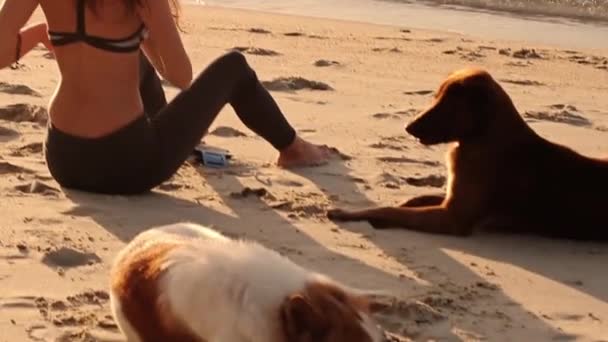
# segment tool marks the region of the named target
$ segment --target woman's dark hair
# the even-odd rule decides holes
[[[137,7],[142,5],[146,1],[162,1],[160,0],[124,0],[128,11],[132,13],[136,10]],[[179,28],[180,5],[178,0],[168,0],[172,9],[172,13],[175,21]],[[86,0],[88,7],[94,12],[96,12],[97,6],[105,0]]]

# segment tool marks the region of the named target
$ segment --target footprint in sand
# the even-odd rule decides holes
[[[372,51],[377,52],[385,52],[385,51],[393,53],[402,53],[402,52],[399,48],[395,47],[393,48],[373,48]]]
[[[0,175],[13,174],[31,174],[35,172],[31,170],[5,161],[0,161]]]
[[[11,140],[18,137],[20,135],[19,132],[12,129],[1,126],[0,127],[0,141],[7,142],[5,141]]]
[[[322,40],[329,39],[329,38],[324,36],[318,35],[309,35],[306,37],[313,39],[318,39]]]
[[[560,313],[556,313],[558,314],[554,314],[551,318],[557,319],[559,320],[576,321],[580,321],[586,318],[587,316],[580,314]]]
[[[230,50],[233,50],[252,55],[265,56],[279,56],[282,54],[281,53],[268,49],[261,48],[255,47],[235,47]]]
[[[10,155],[13,156],[18,157],[22,157],[34,155],[38,155],[42,154],[43,150],[43,144],[39,142],[35,142],[20,147],[11,152]]]
[[[35,301],[37,297],[31,296],[18,296],[16,297],[10,297],[0,298],[0,309],[33,309],[37,308]]]
[[[404,134],[403,136],[399,135],[401,136],[396,136],[382,137],[380,142],[369,145],[369,147],[376,149],[387,149],[397,151],[402,151],[408,149],[408,147],[405,143],[408,141]]]
[[[378,37],[374,37],[374,39],[379,40],[388,40],[405,41],[409,41],[413,40],[411,38],[403,37],[394,37],[376,36]]]
[[[384,149],[396,151],[403,151],[408,149],[408,147],[404,145],[397,144],[392,142],[377,142],[379,143],[374,143],[369,145],[370,148],[379,149]]]
[[[308,99],[297,97],[288,96],[286,98],[292,101],[297,102],[310,104],[323,105],[327,105],[328,103],[328,101],[316,100]]]
[[[380,186],[384,187],[388,189],[400,189],[401,185],[402,184],[403,184],[402,178],[389,173],[384,172],[377,176],[376,179],[375,183]]]
[[[373,118],[378,119],[393,119],[400,120],[401,118],[400,116],[395,114],[390,113],[386,113],[382,112],[384,113],[376,113],[372,115]]]
[[[524,113],[524,117],[531,119],[561,123],[582,127],[592,127],[593,123],[588,119],[581,115],[577,108],[574,106],[566,104],[556,104],[548,107],[548,111],[528,111]]]
[[[44,107],[22,103],[1,107],[0,108],[0,120],[10,121],[15,122],[31,122],[38,123],[42,125],[47,123],[48,116],[48,112]]]
[[[7,82],[0,82],[0,92],[8,94],[17,95],[25,95],[37,97],[42,97],[42,95],[36,91],[29,87],[24,85],[5,83]]]
[[[304,184],[298,181],[287,179],[279,179],[274,181],[276,182],[274,183],[287,187],[303,187],[304,185]]]
[[[275,79],[271,81],[263,81],[262,83],[267,90],[274,91],[281,91],[286,92],[302,90],[308,89],[309,90],[328,91],[332,91],[335,89],[328,84],[318,81],[310,80],[300,77],[281,77]]]
[[[248,32],[258,34],[271,34],[272,32],[268,30],[261,28],[250,28],[248,31]]]
[[[208,134],[215,136],[227,138],[247,137],[248,136],[244,133],[238,130],[231,127],[225,126],[219,126],[211,132]]]
[[[576,53],[565,58],[572,62],[579,64],[588,65],[592,66],[597,69],[608,70],[608,58],[606,57],[589,55],[587,56],[579,54],[575,52]]]
[[[168,181],[158,186],[158,189],[163,191],[170,192],[177,191],[187,187],[185,184],[177,183],[179,182]]]
[[[384,334],[383,341],[388,342],[411,342],[412,340],[408,338],[402,336],[386,331],[384,331]]]
[[[595,126],[594,129],[601,132],[608,132],[608,126],[598,125],[599,126]]]
[[[300,129],[299,132],[302,133],[315,133],[318,131],[315,129]]]
[[[408,163],[419,164],[427,166],[436,167],[441,165],[441,163],[434,161],[429,161],[413,159],[405,157],[393,157],[388,156],[384,157],[380,157],[376,159],[381,162],[397,164],[404,163]]]
[[[449,50],[443,51],[443,54],[452,55],[458,55],[461,59],[469,61],[476,61],[482,58],[486,57],[487,56],[483,54],[481,49],[473,50],[465,48],[459,46],[454,50]]]
[[[420,110],[415,108],[411,108],[411,109],[396,111],[395,114],[409,116],[416,115],[421,112],[420,111]]]
[[[40,341],[56,341],[60,342],[77,341],[125,341],[112,317],[109,313],[109,295],[106,291],[96,290],[90,290],[68,297],[63,300],[39,297],[32,301],[43,319],[51,324],[38,324],[27,328],[28,333],[33,340]]]
[[[423,96],[432,94],[435,92],[432,90],[418,90],[416,91],[404,91],[403,94],[408,95],[416,95]]]
[[[67,216],[80,217],[91,217],[97,215],[98,215],[103,212],[103,210],[99,208],[94,206],[80,205],[76,205],[68,209],[61,212],[60,213]]]
[[[44,196],[59,196],[60,190],[57,189],[42,182],[35,180],[35,181],[15,186],[14,189],[22,193],[29,194],[40,194]]]
[[[510,49],[503,49],[499,50],[499,54],[519,59],[544,59],[544,57],[534,49],[527,49],[523,48],[512,52],[511,51]]]
[[[208,27],[209,30],[220,31],[243,31],[243,29],[234,27]]]
[[[313,39],[327,39],[329,38],[324,36],[312,34],[307,34],[303,32],[293,31],[292,31],[290,32],[283,33],[283,36],[290,37],[307,37]]]
[[[289,213],[290,217],[295,218],[319,218],[324,219],[326,216],[326,212],[329,205],[326,203],[320,203],[311,198],[314,198],[311,193],[309,199],[297,197],[289,200],[277,201],[273,203],[270,203],[270,207],[277,210]],[[320,200],[319,195],[315,194],[314,195]]]
[[[270,193],[269,193],[267,189],[263,188],[255,188],[245,187],[240,191],[236,192],[232,192],[230,193],[230,197],[237,199],[242,199],[251,197],[260,198],[266,198],[270,199],[275,197]]]
[[[294,31],[295,32],[289,32],[283,33],[284,36],[289,37],[307,37],[313,39],[328,39],[328,37],[326,37],[318,35],[309,35],[305,33],[301,32],[298,32]]]
[[[88,291],[81,292],[73,296],[69,296],[65,299],[73,306],[77,306],[78,307],[86,305],[102,305],[108,302],[110,298],[109,293],[103,290],[86,290]]]
[[[416,109],[407,109],[409,110],[405,110],[397,111],[392,113],[382,112],[373,114],[372,117],[376,119],[396,119],[401,120],[403,115],[404,116],[409,116],[417,114],[419,111]]]
[[[446,41],[448,39],[442,38],[429,38],[427,39],[422,39],[421,41],[425,42],[436,43],[441,43]]]
[[[400,300],[396,298],[387,298],[376,299],[374,306],[374,317],[386,331],[386,341],[410,341],[410,338],[418,338],[422,327],[434,330],[438,330],[440,324],[449,323],[446,316],[433,307],[423,302],[417,301]]]
[[[50,341],[63,342],[67,342],[74,341],[74,339],[65,339],[61,333],[58,329],[42,324],[35,324],[28,326],[25,330],[28,336],[31,341],[45,342]]]
[[[521,67],[527,67],[533,65],[533,63],[527,60],[525,61],[514,61],[506,62],[505,64],[506,66]]]
[[[446,183],[446,177],[441,175],[430,175],[423,177],[410,177],[404,178],[407,184],[418,187],[432,187],[439,188],[443,187]]]
[[[322,59],[321,59],[314,62],[314,66],[319,67],[340,66],[342,64],[337,61]]]
[[[569,60],[578,64],[595,64],[594,58],[590,56],[578,55],[574,55],[576,56],[571,56],[568,58]]]
[[[46,253],[42,259],[42,262],[46,265],[52,267],[73,268],[96,264],[102,261],[98,255],[94,253],[87,253],[63,246],[62,248],[52,251]]]
[[[289,37],[300,37],[305,36],[307,35],[301,32],[288,32],[283,34],[283,35]]]
[[[545,84],[541,82],[532,80],[524,79],[500,79],[501,82],[518,85],[527,86],[544,86]]]

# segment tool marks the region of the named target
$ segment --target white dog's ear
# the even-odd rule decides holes
[[[322,316],[322,312],[311,303],[307,298],[300,294],[295,294],[286,299],[283,303],[281,309],[281,315],[283,328],[288,337],[288,341],[300,341],[305,336],[311,335],[316,336],[327,329],[327,323]]]

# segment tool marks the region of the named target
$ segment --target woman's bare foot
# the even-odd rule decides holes
[[[324,165],[328,162],[332,154],[332,149],[327,146],[316,145],[306,141],[297,136],[292,144],[280,152],[277,164],[281,167],[286,168],[307,167]]]

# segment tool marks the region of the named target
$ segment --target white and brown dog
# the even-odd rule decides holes
[[[385,336],[370,315],[373,304],[369,295],[341,284],[321,274],[309,271],[277,253],[256,243],[231,239],[208,228],[193,224],[182,223],[154,228],[140,234],[119,253],[111,272],[111,294],[112,310],[117,323],[130,342],[381,342]]]

